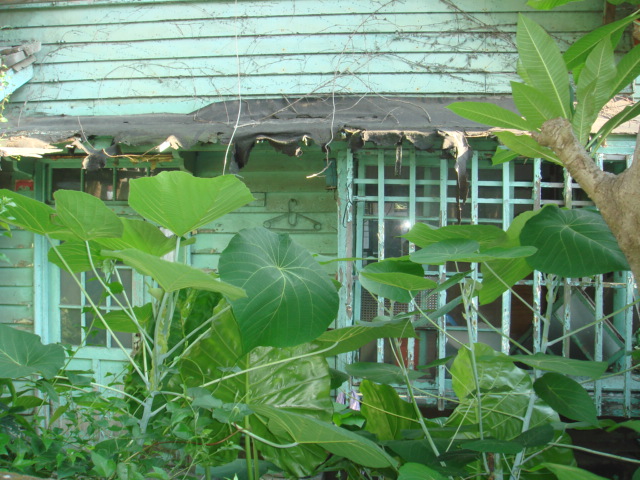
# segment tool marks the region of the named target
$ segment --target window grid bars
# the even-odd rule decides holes
[[[387,255],[385,251],[385,221],[396,217],[385,215],[385,201],[408,201],[408,221],[412,225],[417,221],[430,221],[446,227],[449,218],[448,209],[454,199],[448,196],[448,189],[457,182],[449,180],[450,163],[446,158],[429,162],[419,162],[413,149],[409,155],[409,179],[385,178],[386,153],[385,149],[378,149],[375,156],[376,178],[366,178],[366,166],[371,166],[373,158],[358,161],[357,176],[354,180],[356,194],[353,198],[356,206],[356,257],[362,257],[364,247],[363,234],[370,234],[371,223],[364,220],[372,217],[365,212],[365,204],[375,202],[377,206],[377,258],[382,261]],[[515,170],[512,162],[503,164],[500,181],[481,179],[478,152],[474,152],[471,165],[470,215],[472,224],[490,223],[491,219],[481,218],[479,208],[483,204],[501,203],[501,219],[493,221],[507,230],[515,213],[514,206],[525,204],[537,209],[549,203],[570,206],[592,205],[588,200],[575,200],[573,189],[579,189],[565,170],[562,182],[554,181],[544,182],[541,159],[527,160],[533,163],[533,182],[516,181]],[[604,288],[623,288],[627,304],[633,300],[634,286],[630,275],[625,273],[618,282],[605,282],[602,274],[592,279],[568,279],[563,281],[562,342],[562,355],[571,355],[571,340],[567,335],[571,330],[571,314],[572,290],[576,287],[593,287],[593,308],[596,319],[604,315]],[[532,287],[532,304],[535,311],[532,321],[532,348],[535,353],[541,350],[542,325],[538,315],[542,314],[544,278],[539,272],[534,272],[531,280],[519,282]],[[502,336],[499,348],[507,354],[510,349],[509,337],[512,323],[512,296],[510,292],[502,294],[502,306],[500,314]],[[631,359],[627,355],[620,366],[628,370],[624,375],[624,410],[628,415],[631,410]],[[593,360],[604,360],[604,323],[600,322],[594,328]],[[437,366],[433,381],[429,384],[434,387],[440,399],[447,393],[446,366]],[[438,358],[445,358],[447,339],[443,330],[447,328],[445,318],[439,318],[436,347]],[[622,331],[625,338],[625,351],[632,350],[633,312],[626,311]],[[439,180],[418,178],[417,166],[439,165]],[[408,197],[385,195],[385,185],[408,185],[409,189]],[[479,187],[501,187],[502,199],[481,198]],[[439,206],[437,218],[417,212],[417,204],[432,204],[437,202]],[[593,387],[596,403],[601,414],[604,388],[604,381],[595,381]],[[361,319],[361,288],[356,279],[355,286],[354,318]],[[407,359],[412,367],[417,364],[415,349],[417,344],[412,340],[407,343]],[[435,185],[439,186],[439,196],[427,195],[419,196],[415,193],[418,187],[426,189]],[[562,189],[562,198],[543,198],[543,189]],[[530,199],[516,198],[516,188],[531,188],[532,195]],[[376,357],[377,361],[384,361],[384,341],[377,341]],[[477,303],[472,314],[472,338],[477,338]],[[446,266],[439,266],[433,274],[443,281],[447,275]],[[438,306],[446,305],[446,292],[439,292],[438,297]],[[376,195],[370,196],[366,195],[366,186],[376,184]],[[377,312],[384,313],[384,300],[380,299]],[[598,158],[599,165],[604,165],[605,157],[602,153]],[[415,245],[409,244],[409,252],[415,251]],[[362,261],[357,261],[357,267],[362,268]],[[441,400],[437,403],[441,408],[445,403]],[[628,166],[631,156],[625,155]],[[473,276],[477,279],[477,268]],[[622,323],[619,318],[615,323]]]

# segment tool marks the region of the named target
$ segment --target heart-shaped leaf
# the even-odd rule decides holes
[[[121,236],[123,231],[123,226],[119,217],[98,198],[83,192],[67,190],[59,190],[54,193],[56,205],[56,220],[64,225],[81,240],[86,241],[98,238],[117,238]]]
[[[242,334],[244,351],[248,351],[258,345],[283,347],[296,345],[316,339],[337,316],[338,296],[335,288],[324,270],[305,249],[298,245],[286,234],[276,234],[261,227],[243,230],[232,239],[222,254],[219,263],[220,276],[226,282],[244,289],[247,294],[247,298],[232,300],[232,306]]]
[[[600,214],[584,209],[571,210],[561,209],[554,205],[546,205],[542,211],[527,221],[520,234],[521,245],[528,245],[538,247],[538,252],[527,259],[530,266],[537,270],[566,277],[582,277],[622,270],[628,270],[629,266],[614,237]]]
[[[55,214],[55,210],[44,203],[6,189],[0,189],[0,196],[9,200],[5,203],[6,211],[0,215],[0,220],[7,223],[41,235],[49,235],[55,238],[62,239],[60,235],[66,232],[69,238],[71,235],[67,228],[53,221]]]
[[[228,175],[211,178],[197,178],[186,172],[176,171],[165,171],[155,176],[135,179],[131,183],[129,199],[130,206],[144,217],[168,229],[178,236],[182,236],[252,201],[253,197],[245,185],[236,176]]]
[[[57,344],[43,345],[39,336],[28,332],[21,331],[0,323],[0,377],[5,378],[16,379],[35,374],[39,374],[46,378],[50,378],[56,375],[65,362],[65,355],[63,347]]]

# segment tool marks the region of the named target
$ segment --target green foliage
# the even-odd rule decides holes
[[[577,138],[594,153],[608,134],[616,127],[637,115],[637,105],[630,106],[610,120],[593,137],[590,131],[604,105],[625,88],[640,74],[640,48],[636,47],[629,52],[616,64],[614,57],[614,49],[621,39],[624,29],[634,20],[640,17],[640,13],[636,12],[623,19],[603,26],[577,40],[563,55],[554,41],[539,25],[524,15],[519,14],[516,39],[519,57],[518,73],[524,82],[511,82],[513,100],[519,114],[494,105],[480,102],[457,102],[447,107],[457,114],[474,121],[496,127],[522,131],[521,135],[510,131],[496,132],[497,137],[509,150],[498,150],[494,158],[494,165],[521,156],[539,158],[558,164],[562,164],[555,154],[548,148],[539,145],[529,132],[537,132],[545,121],[558,117],[570,120]],[[542,9],[548,9],[574,0],[530,0],[529,5]],[[570,81],[569,71],[573,74],[574,86]]]
[[[0,371],[3,378],[17,379],[37,373],[45,378],[50,378],[56,375],[64,363],[65,357],[63,348],[59,345],[43,345],[39,337],[31,333],[19,330],[0,323]]]
[[[252,201],[253,197],[246,186],[235,177],[231,175],[208,178],[196,178],[185,172],[162,172],[156,176],[136,179],[131,185],[129,205],[143,217],[166,228],[178,236],[182,236]]]
[[[293,346],[316,339],[335,318],[338,308],[338,296],[336,290],[323,269],[307,251],[294,243],[288,235],[276,234],[263,228],[246,229],[234,237],[222,254],[219,264],[221,279],[248,292],[245,298],[232,300],[234,313],[242,332],[243,351],[247,352],[257,346]]]
[[[399,259],[390,259],[369,264],[360,270],[359,277],[361,283],[363,287],[372,293],[394,301],[405,303],[409,302],[417,292],[427,289],[433,288],[437,286],[436,282],[424,278],[424,271],[420,265],[410,261]]]
[[[537,247],[537,252],[526,260],[533,269],[566,277],[581,277],[621,270],[628,270],[629,266],[626,259],[613,235],[599,214],[585,209],[568,210],[559,208],[554,205],[549,205],[525,223],[520,234],[520,244]]]
[[[398,440],[402,439],[405,430],[416,429],[419,424],[415,410],[412,404],[401,399],[396,390],[388,385],[379,385],[368,380],[363,380],[360,387],[363,397],[361,411],[366,420],[366,430],[374,434],[379,441]]]
[[[358,464],[368,467],[378,468],[393,467],[397,462],[390,456],[379,449],[374,442],[354,433],[317,420],[313,418],[271,407],[264,406],[254,407],[256,413],[268,419],[269,428],[275,431],[279,431],[281,435],[288,435],[291,440],[299,444],[311,443],[319,445],[332,453],[349,459]]]
[[[533,383],[536,394],[554,409],[558,413],[574,420],[586,422],[593,425],[597,425],[597,412],[593,401],[587,391],[580,384],[564,375],[556,373],[547,373]]]

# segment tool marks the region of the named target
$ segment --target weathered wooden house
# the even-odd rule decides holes
[[[328,256],[385,258],[408,253],[415,247],[399,237],[415,222],[443,225],[459,222],[491,224],[506,228],[517,214],[551,202],[568,206],[583,206],[590,202],[566,173],[535,158],[492,167],[491,157],[497,145],[487,128],[456,117],[444,107],[462,96],[509,105],[510,81],[517,79],[515,36],[517,13],[524,12],[545,27],[563,47],[604,22],[604,0],[584,0],[547,13],[529,9],[523,0],[127,0],[68,0],[64,1],[0,0],[0,47],[7,48],[30,44],[20,71],[8,70],[6,92],[12,92],[4,111],[6,118],[0,143],[0,187],[18,190],[50,203],[55,189],[79,189],[103,198],[121,215],[127,215],[128,180],[166,169],[183,169],[202,177],[238,172],[252,191],[257,201],[201,230],[188,255],[192,265],[215,269],[218,255],[234,233],[244,227],[261,225],[289,233],[310,251]],[[87,317],[78,291],[59,269],[47,262],[43,240],[17,230],[11,238],[0,238],[0,251],[10,260],[0,264],[0,321],[36,331],[46,341],[88,345],[76,359],[78,366],[92,367],[101,377],[117,367],[122,355],[107,336],[86,336]],[[559,353],[609,361],[623,375],[590,384],[602,414],[635,415],[632,391],[639,389],[624,352],[633,349],[635,327],[628,311],[588,329],[578,342],[558,341]],[[557,308],[558,336],[628,303],[635,293],[631,275],[625,274],[568,281]],[[507,293],[493,305],[480,308],[475,337],[507,352],[512,348],[492,328],[524,341],[539,334],[539,325],[516,298]],[[361,292],[356,273],[362,262],[343,262],[335,272],[344,285],[338,326],[375,317],[382,306]],[[443,334],[427,327],[420,329],[420,339],[406,343],[406,356],[416,366],[452,352]],[[624,168],[632,155],[636,135],[618,134],[599,155],[602,164],[613,172]],[[422,382],[427,392],[444,395],[449,387],[445,367],[432,369]],[[540,275],[516,288],[538,310],[543,303]],[[383,341],[359,352],[360,359],[389,361]],[[439,322],[454,335],[467,335],[456,310]],[[143,280],[131,270],[125,274],[133,296],[141,295]],[[441,279],[449,273],[443,265],[426,274]],[[461,184],[468,186],[466,203],[457,202]],[[446,292],[432,302],[434,307],[448,302]],[[465,168],[455,168],[458,156],[466,160]],[[91,292],[91,279],[82,277]]]

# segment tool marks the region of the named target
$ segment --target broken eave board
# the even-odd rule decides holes
[[[71,116],[9,118],[1,132],[5,140],[0,143],[1,147],[34,148],[23,143],[35,139],[43,143],[38,148],[50,148],[54,145],[73,141],[84,135],[88,137],[104,136],[113,138],[113,143],[135,146],[161,145],[169,139],[186,149],[198,144],[234,144],[236,162],[240,168],[245,164],[255,143],[262,140],[289,155],[298,155],[300,142],[311,141],[325,149],[332,143],[346,139],[352,149],[361,148],[365,142],[381,146],[394,146],[406,140],[422,150],[429,150],[441,141],[440,131],[459,131],[470,137],[491,135],[494,130],[482,125],[462,118],[447,109],[448,105],[463,98],[403,97],[365,97],[305,98],[256,99],[215,103],[187,115],[173,114],[157,114],[122,116],[79,117]],[[475,97],[474,101],[487,102],[514,110],[511,97]],[[619,129],[615,133],[636,134],[638,124]],[[616,108],[622,108],[631,100],[619,99]]]

